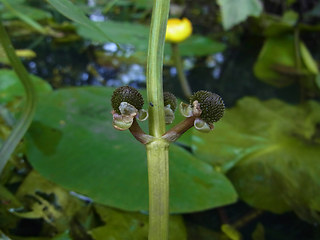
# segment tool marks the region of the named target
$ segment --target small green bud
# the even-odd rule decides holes
[[[130,104],[136,108],[137,110],[141,110],[144,104],[144,101],[142,96],[135,88],[128,86],[124,86],[117,88],[113,93],[111,100],[112,106],[113,109],[116,113],[121,114],[119,107],[122,102],[126,102]]]
[[[221,97],[218,95],[214,93],[208,91],[204,91],[202,90],[197,92],[190,97],[190,103],[192,106],[195,101],[199,102],[201,113],[200,118],[209,124],[211,124],[214,122],[216,122],[221,119],[224,113],[225,108],[224,103]]]
[[[177,104],[177,100],[176,98],[172,93],[168,92],[164,92],[163,94],[164,102],[164,106],[170,105],[171,110],[174,112],[176,110]]]

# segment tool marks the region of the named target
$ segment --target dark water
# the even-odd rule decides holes
[[[256,79],[253,73],[253,67],[263,43],[261,39],[257,38],[255,39],[243,39],[241,46],[229,48],[224,52],[215,54],[207,57],[193,58],[188,58],[184,60],[186,67],[186,75],[191,87],[193,91],[202,90],[207,90],[215,92],[222,96],[228,108],[236,103],[237,99],[246,96],[255,96],[261,99],[279,98],[292,103],[299,103],[299,86],[296,84],[284,88],[278,89],[268,85]],[[58,45],[53,42],[51,38],[43,38],[33,49],[37,54],[36,58],[25,62],[25,65],[30,72],[41,77],[47,81],[55,88],[59,88],[69,86],[83,86],[87,85],[110,86],[116,87],[127,84],[140,88],[145,88],[145,67],[137,64],[121,64],[115,67],[110,64],[99,65],[95,60],[94,52],[98,47],[93,46],[83,41],[73,42],[69,44]],[[179,97],[184,98],[179,83],[175,68],[166,66],[165,65],[163,73],[164,90],[173,92]],[[23,42],[15,43],[15,47],[29,47],[33,42]]]

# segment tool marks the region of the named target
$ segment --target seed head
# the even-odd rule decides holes
[[[200,118],[202,119],[209,124],[211,124],[214,122],[216,122],[221,119],[224,113],[225,108],[224,103],[221,97],[218,95],[214,93],[208,91],[204,91],[202,90],[197,92],[190,97],[190,104],[192,105],[194,101],[198,101],[200,105],[201,113]]]
[[[111,100],[113,110],[117,113],[120,114],[119,105],[120,107],[121,102],[126,102],[132,105],[138,110],[142,109],[144,102],[142,95],[134,88],[129,86],[124,86],[117,88],[113,93]]]
[[[177,105],[177,101],[176,97],[171,93],[169,92],[165,92],[163,93],[164,101],[164,106],[166,106],[170,104],[170,107],[173,112],[176,110]]]

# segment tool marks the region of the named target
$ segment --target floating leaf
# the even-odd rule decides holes
[[[228,30],[234,26],[235,25],[241,22],[246,20],[249,16],[253,16],[257,17],[261,14],[262,10],[262,6],[260,1],[258,0],[218,0],[218,4],[220,5],[222,13],[222,22],[224,29]]]
[[[320,219],[316,212],[320,210],[320,197],[317,193],[320,188],[320,182],[319,178],[320,172],[319,162],[320,150],[320,104],[312,101],[300,106],[292,106],[277,100],[272,100],[261,102],[253,98],[243,98],[234,108],[227,111],[221,122],[217,123],[213,132],[207,135],[195,133],[193,148],[196,156],[205,160],[224,172],[228,171],[228,175],[236,187],[242,199],[254,207],[269,210],[277,213],[281,213],[293,209],[300,217],[309,221],[319,221]]]
[[[73,88],[56,91],[49,94],[40,99],[36,115],[26,138],[27,152],[28,159],[36,170],[49,179],[63,186],[68,189],[76,191],[93,198],[96,202],[126,210],[148,210],[148,196],[147,165],[146,154],[144,146],[135,140],[128,131],[123,132],[117,131],[112,127],[111,107],[109,102],[112,94],[112,89],[104,88],[89,87],[85,88]],[[232,203],[236,200],[236,194],[232,186],[223,174],[215,172],[211,166],[193,157],[189,152],[175,145],[171,145],[170,150],[170,206],[171,212],[192,212]]]

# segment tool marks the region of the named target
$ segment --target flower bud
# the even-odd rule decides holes
[[[221,97],[218,95],[214,93],[207,91],[203,91],[203,90],[197,92],[190,97],[190,105],[194,105],[195,100],[198,103],[201,111],[200,118],[206,122],[206,123],[211,124],[221,119],[224,113],[225,108],[224,103]]]

